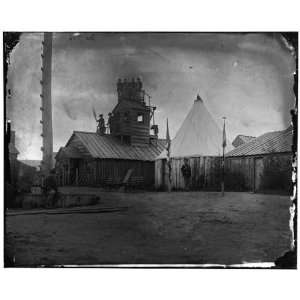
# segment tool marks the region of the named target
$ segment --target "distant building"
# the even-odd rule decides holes
[[[243,144],[226,154],[227,182],[227,186],[236,189],[240,187],[241,190],[246,190],[258,192],[263,191],[278,191],[291,192],[291,184],[292,168],[291,164],[292,154],[292,143],[293,129],[291,125],[287,130],[270,132],[264,134],[248,142]]]
[[[245,143],[247,143],[256,138],[252,136],[240,135],[239,135],[233,140],[232,144],[235,148]]]
[[[119,80],[117,84],[118,102],[112,112],[108,121],[109,125],[109,131],[102,128],[96,132],[86,132],[74,131],[72,135],[65,146],[60,148],[56,156],[56,167],[58,179],[60,185],[98,185],[103,186],[112,185],[119,185],[125,180],[133,186],[150,186],[154,185],[154,160],[161,153],[164,148],[165,141],[158,139],[157,134],[151,134],[151,119],[154,113],[155,108],[146,104],[144,99],[145,93],[140,80],[123,81]]]
[[[20,160],[21,163],[22,161],[22,163],[31,167],[33,167],[37,170],[39,170],[41,162],[41,160]]]
[[[38,173],[38,171],[36,167],[28,165],[28,164],[21,162],[23,161],[18,161],[17,183],[17,188],[19,192],[30,192],[31,190],[31,188],[34,183],[36,177]]]
[[[15,131],[11,131],[11,135],[10,139],[9,150],[10,168],[11,172],[11,182],[16,191],[21,192],[29,192],[34,177],[36,173],[36,168],[28,164],[23,161],[18,160],[19,151],[16,147],[15,142]]]
[[[17,160],[19,153],[18,149],[16,148],[15,141],[15,131],[11,131],[10,135],[9,152],[10,169],[11,177],[11,181],[13,185],[16,185],[18,174],[18,160]]]
[[[18,157],[19,152],[16,147],[15,142],[15,131],[11,131],[10,141],[9,146],[9,157],[10,161],[18,160],[17,159],[17,155]]]

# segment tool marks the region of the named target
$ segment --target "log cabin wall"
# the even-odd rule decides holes
[[[95,176],[97,185],[105,185],[106,180],[112,178],[115,183],[122,182],[126,174],[129,169],[133,169],[133,173],[132,173],[131,177],[142,177],[144,182],[145,187],[154,187],[154,162],[148,161],[123,160],[104,159],[106,160],[96,159],[95,162],[96,172]]]
[[[145,92],[143,89],[143,85],[140,79],[128,81],[127,79],[121,80],[120,78],[117,83],[118,102],[112,112],[112,115],[110,121],[110,134],[119,138],[129,144],[137,146],[149,145],[150,141],[150,129],[151,111],[151,107],[146,105],[145,100]]]
[[[105,186],[109,180],[113,184],[121,183],[129,169],[133,170],[131,177],[140,178],[143,182],[143,186],[148,187],[154,187],[154,162],[147,161],[104,159],[98,159],[86,158],[84,159],[74,159],[66,160],[63,164],[62,162],[59,168],[57,165],[58,178],[60,178],[59,185],[68,185],[91,186]],[[67,175],[64,167],[68,161],[69,172]],[[77,182],[76,180],[76,176],[78,176]]]
[[[90,153],[88,152],[86,148],[80,140],[76,134],[73,134],[68,144],[66,145],[69,146],[73,147],[77,149],[83,157],[90,157]]]
[[[130,137],[129,143],[133,145],[138,146],[148,145],[150,140],[150,108],[145,105],[132,103],[128,102],[121,102],[113,111],[112,124],[111,130],[111,134],[115,136],[124,137]]]
[[[267,192],[278,192],[291,193],[291,153],[272,153],[258,156],[227,157],[225,161],[225,190],[230,191]],[[191,169],[191,190],[205,190],[220,191],[221,181],[221,157],[190,157],[189,161]],[[168,181],[168,172],[166,159],[155,161],[155,188],[159,190],[166,190]],[[171,158],[172,173],[171,177],[172,183],[172,189],[181,191],[184,187],[184,180],[181,172],[181,168],[183,164],[183,158]]]

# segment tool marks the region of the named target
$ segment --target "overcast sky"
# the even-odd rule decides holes
[[[65,144],[74,130],[95,131],[96,127],[92,112],[93,105],[97,112],[107,115],[117,103],[116,82],[119,77],[140,77],[147,93],[151,95],[153,104],[157,106],[155,119],[160,131],[159,135],[165,138],[165,123],[168,116],[171,136],[173,138],[192,106],[197,94],[201,96],[207,108],[221,128],[223,115],[227,117],[227,136],[232,141],[237,134],[258,136],[268,131],[285,129],[290,123],[289,111],[294,105],[293,84],[294,60],[285,43],[279,35],[247,34],[179,33],[154,33],[103,33],[85,34],[55,33],[53,40],[53,67],[52,88],[54,151]],[[7,102],[7,113],[12,122],[12,127],[16,130],[17,146],[20,152],[19,159],[41,159],[41,114],[40,110],[41,48],[42,34],[35,33],[21,35],[21,40],[12,53],[8,77],[8,86],[11,90],[12,96]]]

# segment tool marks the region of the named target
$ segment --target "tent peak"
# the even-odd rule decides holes
[[[198,93],[195,101],[195,102],[199,101],[203,102],[203,101],[199,94]]]

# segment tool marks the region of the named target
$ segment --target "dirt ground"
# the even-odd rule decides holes
[[[244,262],[272,262],[289,249],[291,235],[289,229],[289,196],[284,196],[241,193],[226,193],[223,199],[219,193],[209,192],[186,192],[158,193],[153,192],[137,193],[117,193],[99,192],[100,203],[92,207],[96,209],[103,207],[128,207],[126,211],[92,213],[15,215],[6,216],[6,237],[5,244],[8,261],[16,266],[99,264],[237,264]]]

